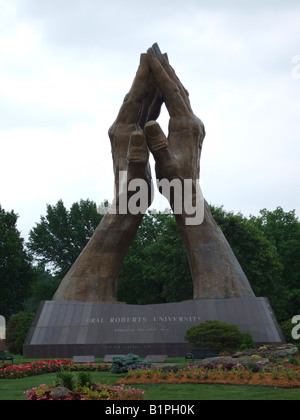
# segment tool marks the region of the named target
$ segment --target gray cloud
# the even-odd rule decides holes
[[[194,13],[199,14],[198,28],[201,35],[201,25],[205,27],[210,16],[206,13],[212,13],[221,15],[225,21],[228,15],[235,19],[234,25],[240,25],[242,32],[245,31],[244,25],[245,17],[249,17],[254,25],[253,18],[257,17],[258,22],[261,14],[267,12],[272,19],[273,14],[295,10],[299,10],[299,2],[295,0],[276,1],[272,0],[256,1],[226,0],[188,0],[183,4],[181,0],[154,0],[150,1],[140,0],[114,0],[110,1],[94,0],[55,0],[45,2],[40,0],[13,0],[17,7],[18,16],[29,20],[42,34],[46,41],[51,43],[60,48],[69,47],[108,50],[125,48],[127,53],[131,53],[133,45],[148,45],[150,32],[169,37],[167,32],[170,28],[163,27],[166,21],[174,20],[172,33],[181,32],[181,27],[192,25]],[[252,27],[254,37],[256,28]],[[158,39],[151,39],[152,43]]]
[[[69,109],[59,110],[58,109],[45,106],[41,107],[39,104],[31,105],[24,103],[15,103],[8,99],[2,97],[0,100],[0,133],[7,130],[30,129],[32,128],[37,129],[65,130],[75,124],[83,124],[90,125],[94,123],[94,116],[83,110],[73,110]]]
[[[69,203],[88,196],[99,202],[107,197],[107,191],[113,191],[110,151],[107,130],[113,121],[134,77],[140,54],[154,42],[158,42],[163,50],[168,52],[171,62],[180,78],[190,92],[193,109],[205,123],[207,131],[202,160],[202,179],[204,192],[210,202],[224,205],[226,209],[256,214],[262,207],[273,208],[280,204],[288,210],[295,208],[300,215],[299,167],[300,81],[291,78],[292,57],[300,53],[299,37],[300,17],[300,1],[275,1],[173,0],[112,0],[108,2],[100,0],[3,0],[9,11],[0,16],[0,139],[3,145],[0,177],[5,178],[7,173],[11,173],[10,180],[0,186],[0,196],[4,207],[13,205],[20,216],[26,200],[26,218],[24,232],[33,226],[37,219],[30,221],[30,207],[35,207],[31,214],[44,214],[46,201],[54,204],[58,199],[67,197]],[[163,124],[166,130],[168,117],[164,111]],[[25,147],[20,135],[24,136],[30,146]],[[23,32],[28,35],[29,44],[22,38]],[[13,158],[15,150],[18,154],[17,164]]]

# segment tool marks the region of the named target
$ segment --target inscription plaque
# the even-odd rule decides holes
[[[244,332],[249,331],[257,344],[279,343],[284,341],[281,331],[266,298],[246,298],[242,299],[210,299],[206,300],[152,305],[129,305],[87,302],[47,301],[42,303],[31,327],[24,346],[24,357],[73,357],[73,355],[88,355],[92,354],[96,357],[103,357],[109,355],[134,353],[142,357],[153,355],[183,356],[192,349],[184,339],[187,329],[207,320],[220,320],[237,325]]]

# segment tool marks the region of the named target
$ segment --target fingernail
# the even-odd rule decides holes
[[[157,43],[154,43],[152,47],[154,51],[156,56],[159,57],[161,56],[161,51]]]
[[[154,121],[155,122],[150,122],[145,125],[145,130],[148,136],[152,137],[156,137],[157,136],[161,133],[161,129],[158,123]]]
[[[145,142],[145,138],[143,132],[138,131],[131,133],[131,145],[135,146],[136,147],[140,147]]]

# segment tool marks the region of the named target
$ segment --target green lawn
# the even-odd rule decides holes
[[[146,391],[146,399],[151,401],[185,401],[216,400],[300,400],[300,389],[289,389],[247,386],[218,385],[186,384],[181,385],[177,384],[152,384],[140,385],[132,386]],[[28,378],[11,380],[0,380],[0,400],[26,400],[25,391],[41,384],[52,384],[55,380],[56,374],[48,374]],[[122,375],[114,375],[110,373],[102,373],[92,372],[92,381],[104,384],[112,385],[122,377]],[[15,356],[15,364],[33,361],[25,359],[21,356]],[[172,363],[184,363],[184,359],[168,359],[167,362]],[[96,363],[102,363],[104,359],[97,359]]]
[[[161,385],[144,385],[139,388],[146,390],[146,395],[148,400],[176,400],[196,401],[211,400],[300,400],[300,389],[295,390],[267,388],[263,387],[245,386],[219,385],[184,384],[184,385],[165,384]]]
[[[300,389],[287,389],[259,387],[240,386],[224,385],[198,385],[186,384],[182,385],[166,384],[156,384],[152,385],[136,385],[136,388],[146,390],[146,400],[176,401],[225,400],[300,400]],[[25,391],[41,384],[52,384],[55,379],[55,374],[48,374],[39,376],[13,380],[0,380],[0,400],[26,400]],[[113,375],[110,373],[92,373],[93,381],[110,385],[113,385],[117,380],[121,378],[121,375]]]

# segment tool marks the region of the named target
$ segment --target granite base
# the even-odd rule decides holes
[[[191,350],[190,345],[183,340],[187,329],[207,320],[218,320],[237,325],[241,331],[250,333],[257,345],[286,342],[267,298],[246,298],[244,299],[212,299],[152,305],[132,305],[94,302],[46,301],[41,303],[24,344],[24,357],[29,358],[60,358],[84,355],[92,355],[101,358],[108,354],[124,354],[133,353],[143,357],[162,354],[171,357],[181,357]]]

